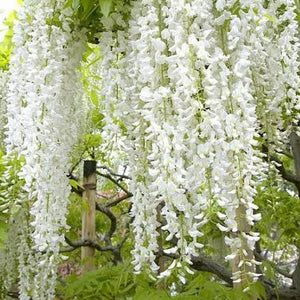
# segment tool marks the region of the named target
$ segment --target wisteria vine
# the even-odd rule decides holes
[[[78,120],[82,119],[80,77],[77,70],[85,47],[86,40],[83,32],[76,29],[76,25],[72,19],[73,13],[70,8],[64,10],[64,5],[61,1],[47,0],[39,2],[24,1],[24,8],[20,12],[14,30],[14,37],[15,49],[10,61],[10,78],[8,83],[6,140],[8,157],[17,151],[19,157],[24,157],[25,161],[18,175],[25,183],[23,189],[26,195],[22,200],[29,202],[30,212],[30,228],[27,235],[21,238],[22,244],[18,245],[25,251],[20,257],[19,265],[24,266],[29,263],[27,255],[31,257],[30,262],[30,273],[25,277],[19,279],[20,299],[53,299],[55,290],[56,266],[59,260],[59,247],[64,241],[61,230],[66,227],[66,220],[68,197],[70,190],[67,174],[70,153],[80,133],[80,128]],[[30,249],[24,245],[28,239],[33,239]]]
[[[267,171],[258,150],[258,140],[263,139],[270,147],[282,147],[276,143],[279,134],[287,138],[299,122],[299,34],[295,11],[295,1],[231,0],[139,0],[129,4],[101,19],[103,31],[99,35],[99,47],[102,58],[92,67],[101,79],[98,93],[104,118],[102,150],[112,165],[122,155],[128,161],[132,178],[131,189],[133,193],[131,214],[135,243],[133,252],[136,273],[144,269],[157,272],[156,256],[159,250],[158,237],[160,227],[166,236],[168,247],[164,254],[177,256],[160,276],[167,276],[177,267],[180,281],[185,282],[185,271],[190,272],[189,265],[205,245],[202,238],[205,224],[210,221],[212,210],[217,208],[218,228],[226,234],[225,241],[231,251],[225,258],[232,262],[234,284],[244,285],[258,278],[253,251],[260,235],[251,229],[260,216],[254,203],[257,183]],[[30,229],[28,234],[32,240],[32,248],[25,247],[36,268],[30,284],[23,277],[20,281],[21,299],[53,299],[59,248],[62,242],[61,229],[66,227],[67,201],[69,190],[66,174],[70,152],[80,132],[80,127],[76,119],[80,119],[80,82],[76,70],[80,63],[85,43],[84,32],[77,29],[72,9],[55,0],[43,0],[38,3],[27,0],[19,16],[14,35],[15,50],[11,60],[7,99],[7,148],[8,156],[16,152],[26,159],[18,176],[26,182],[24,187],[30,206]],[[27,258],[20,256],[20,267]]]

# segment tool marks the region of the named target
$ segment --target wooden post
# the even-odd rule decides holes
[[[96,191],[96,161],[92,160],[84,161],[84,181],[83,185],[85,189],[83,193],[83,200],[86,204],[82,212],[82,240],[88,239],[91,240],[95,240],[96,236],[95,229],[95,213]],[[95,269],[95,263],[94,259],[95,253],[95,249],[91,247],[81,247],[81,255],[83,267],[83,271],[90,271]]]

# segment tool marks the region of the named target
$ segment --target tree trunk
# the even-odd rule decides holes
[[[96,161],[90,160],[88,161],[84,161],[84,183],[83,185],[85,189],[83,193],[83,201],[85,202],[85,206],[82,213],[82,241],[87,239],[91,240],[95,240],[96,236],[95,229],[95,213],[96,191]],[[95,254],[95,249],[91,247],[81,247],[81,255],[83,267],[83,271],[90,271],[95,269],[95,262],[94,258]]]

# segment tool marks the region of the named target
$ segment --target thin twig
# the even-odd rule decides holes
[[[127,194],[129,194],[131,193],[116,180],[109,174],[105,174],[101,173],[98,171],[96,173],[101,176],[108,179],[115,184],[120,188]]]
[[[132,178],[131,177],[124,174],[118,174],[116,173],[108,167],[106,166],[100,166],[96,168],[99,169],[103,169],[107,170],[110,174],[110,175],[122,178],[123,179],[127,179],[132,180]]]
[[[129,192],[129,193],[124,195],[109,203],[105,205],[107,208],[115,206],[121,202],[133,196],[133,194]]]

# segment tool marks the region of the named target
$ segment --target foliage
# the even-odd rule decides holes
[[[74,275],[69,277],[66,282],[66,286],[59,286],[58,293],[62,299],[101,299],[105,300],[116,299],[126,299],[126,296],[130,296],[133,292],[136,286],[132,274],[132,268],[127,265],[122,265],[114,266],[107,264],[105,266],[93,272],[86,273],[80,277]]]
[[[91,43],[98,43],[98,36],[100,31],[101,33],[104,29],[103,24],[99,20],[104,17],[104,18],[108,18],[111,12],[117,10],[122,11],[123,9],[123,14],[128,16],[128,12],[124,9],[130,1],[128,0],[123,1],[119,0],[68,0],[65,7],[71,7],[75,12],[77,19],[82,27],[88,29],[87,35],[88,39]]]
[[[65,284],[58,284],[58,296],[60,300],[77,299],[98,299],[109,300],[113,299],[118,300],[142,300],[146,299],[161,300],[179,300],[183,299],[188,300],[204,299],[221,300],[249,300],[249,297],[260,298],[258,299],[265,300],[267,296],[263,287],[259,282],[250,285],[245,292],[226,287],[209,274],[201,273],[191,277],[186,284],[179,284],[174,276],[172,276],[163,282],[164,289],[161,286],[161,281],[157,282],[151,280],[146,274],[137,275],[133,275],[133,267],[127,264],[123,265],[114,266],[107,264],[95,272],[88,272],[80,276],[72,275],[65,279]]]
[[[13,50],[13,44],[12,40],[13,32],[13,27],[16,16],[16,12],[14,11],[7,17],[4,23],[8,28],[3,40],[0,44],[0,69],[4,70],[8,70],[9,64],[10,56]]]
[[[263,286],[259,282],[249,285],[245,291],[237,290],[226,287],[217,281],[216,282],[215,278],[208,275],[199,274],[186,286],[185,291],[178,296],[178,300],[181,299],[214,299],[231,300],[236,299],[247,300],[252,297],[256,299],[257,298],[263,300],[267,298],[267,296]]]
[[[4,247],[7,238],[8,222],[9,217],[14,215],[18,210],[21,203],[17,201],[19,196],[21,193],[24,183],[24,181],[20,179],[18,175],[17,175],[21,168],[22,163],[24,162],[24,158],[19,159],[15,156],[13,156],[9,159],[4,157],[4,153],[0,149],[0,248]]]
[[[281,189],[276,186],[271,186],[265,183],[264,183],[258,188],[257,203],[259,206],[262,213],[262,220],[256,225],[258,230],[261,232],[263,246],[273,251],[286,249],[286,246],[290,244],[294,245],[300,250],[300,235],[299,231],[300,221],[299,210],[300,212],[300,204],[299,199],[295,196],[291,196],[289,192]]]

